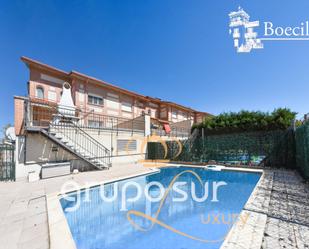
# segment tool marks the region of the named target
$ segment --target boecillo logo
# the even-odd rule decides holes
[[[300,22],[299,25],[293,26],[282,26],[276,25],[270,21],[264,21],[263,23],[264,31],[262,36],[259,36],[257,30],[260,26],[260,21],[250,21],[250,15],[240,7],[239,7],[237,11],[234,11],[229,14],[230,21],[229,26],[229,32],[232,36],[234,41],[234,46],[238,53],[248,53],[255,49],[263,49],[264,47],[263,41],[309,41],[309,21]]]

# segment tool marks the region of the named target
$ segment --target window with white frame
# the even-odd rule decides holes
[[[128,112],[132,112],[132,104],[129,102],[127,102],[123,101],[122,104],[122,111]]]
[[[44,91],[43,87],[39,86],[37,87],[36,88],[36,98],[44,99]]]
[[[99,128],[103,127],[103,122],[102,121],[88,120],[88,127],[95,128]]]
[[[57,99],[57,95],[55,91],[48,91],[48,99],[52,101],[56,101]]]
[[[88,94],[88,104],[97,105],[103,105],[103,98],[99,96]]]
[[[178,119],[177,118],[177,111],[172,111],[172,118]]]
[[[150,114],[152,118],[155,118],[156,117],[156,113],[157,111],[153,109],[152,108]]]
[[[106,105],[108,108],[117,109],[117,111],[120,107],[119,96],[116,94],[111,93],[107,93],[106,104]]]
[[[179,111],[178,114],[178,118],[181,122],[184,118],[184,114],[185,115],[182,111]]]

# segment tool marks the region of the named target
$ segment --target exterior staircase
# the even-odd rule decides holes
[[[111,167],[111,154],[109,150],[86,132],[72,121],[68,119],[63,119],[55,123],[50,123],[48,130],[42,129],[41,128],[41,132],[51,140],[58,144],[79,158],[88,163],[94,167],[101,170]]]

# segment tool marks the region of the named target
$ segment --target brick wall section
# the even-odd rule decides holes
[[[22,135],[23,129],[22,131],[23,126],[24,114],[24,98],[22,97],[14,96],[14,104],[15,112],[14,117],[15,133],[18,137],[18,135]]]

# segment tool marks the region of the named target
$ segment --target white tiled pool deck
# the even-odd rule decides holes
[[[279,170],[264,170],[264,174],[242,212],[250,214],[245,226],[235,224],[221,248],[309,248],[309,187],[295,171]],[[48,216],[52,221],[48,222],[47,205],[47,198],[51,198],[60,192],[61,185],[68,180],[73,180],[81,186],[85,186],[90,182],[104,182],[147,173],[153,171],[140,165],[123,165],[119,167],[114,167],[110,170],[90,172],[38,181],[33,183],[21,182],[0,182],[0,248],[6,249],[25,248],[33,249],[56,248],[65,248],[61,242],[66,235],[66,229],[62,230],[61,226],[50,224],[55,222],[59,217],[51,217],[51,211]],[[55,207],[49,206],[49,211]],[[63,238],[58,240],[59,236]]]
[[[39,249],[50,248],[50,243],[46,197],[59,193],[63,184],[69,180],[77,182],[80,186],[84,186],[91,182],[99,182],[126,177],[131,175],[144,174],[152,170],[139,165],[122,165],[118,167],[113,167],[107,171],[97,171],[81,173],[78,174],[48,179],[30,183],[24,181],[20,182],[0,182],[0,249],[27,249]],[[58,247],[62,249],[63,247]]]

